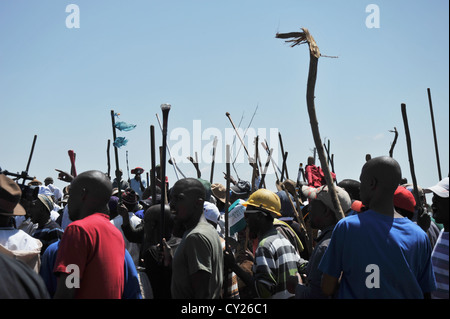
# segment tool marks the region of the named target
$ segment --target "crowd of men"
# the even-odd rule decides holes
[[[0,298],[155,299],[250,299],[258,298],[297,299],[347,298],[362,299],[396,299],[449,298],[449,228],[449,177],[426,188],[419,188],[416,197],[412,185],[403,183],[400,165],[393,158],[383,156],[369,159],[362,168],[359,181],[346,179],[334,184],[334,190],[320,178],[320,169],[309,159],[304,180],[276,182],[276,192],[227,176],[232,185],[229,192],[222,183],[211,183],[200,178],[182,178],[169,187],[158,178],[157,185],[147,185],[141,174],[145,171],[139,167],[133,170],[133,180],[123,181],[119,172],[113,181],[103,172],[92,170],[74,176],[60,171],[59,179],[69,184],[62,190],[54,186],[52,178],[46,178],[43,183],[35,179],[26,186],[0,173]],[[432,193],[432,203],[427,204],[425,193]]]

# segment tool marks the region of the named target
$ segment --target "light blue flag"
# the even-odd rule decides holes
[[[118,148],[119,148],[126,145],[128,142],[128,140],[124,137],[117,137],[114,142],[113,145]]]
[[[130,124],[123,122],[118,122],[114,124],[116,125],[115,126],[118,130],[123,131],[129,131],[133,130],[136,126],[135,124]]]

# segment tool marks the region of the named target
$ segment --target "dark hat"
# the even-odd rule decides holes
[[[125,204],[129,204],[134,205],[132,204],[137,204],[138,200],[138,196],[135,192],[135,191],[128,187],[122,195],[122,199]]]
[[[285,191],[280,191],[276,193],[280,199],[281,205],[281,213],[282,217],[287,218],[291,218],[295,217],[295,214],[292,205],[296,206],[294,198],[289,193],[290,198],[289,200],[288,196]],[[291,201],[292,199],[292,203],[291,205]]]
[[[208,201],[209,201],[212,193],[211,184],[209,181],[199,178],[196,179],[201,182],[205,190],[205,200]]]
[[[119,200],[120,199],[116,196],[111,196],[109,201],[108,204],[108,205],[110,212],[115,213],[117,212],[117,208]]]
[[[251,186],[249,182],[247,181],[239,180],[237,184],[236,185],[232,185],[230,188],[233,193],[240,196],[241,195],[249,195],[251,191]]]
[[[46,177],[44,181],[45,182],[49,181],[47,182],[52,183],[54,182],[54,181],[52,177]]]
[[[133,174],[142,174],[144,171],[145,170],[141,167],[137,167],[131,170],[132,175]]]
[[[219,183],[215,183],[211,185],[212,194],[213,194],[215,198],[217,198],[220,202],[225,203],[226,199],[226,190],[225,186]]]
[[[22,193],[20,187],[12,180],[6,176],[0,173],[0,215],[22,216],[26,214],[25,210],[19,203]]]
[[[33,180],[28,183],[28,185],[33,185],[37,186],[42,185],[42,182],[41,182],[35,178]]]

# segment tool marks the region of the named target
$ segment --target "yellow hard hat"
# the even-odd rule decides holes
[[[269,190],[265,189],[259,189],[251,194],[247,201],[241,204],[246,207],[249,205],[257,207],[263,211],[267,211],[271,213],[275,217],[280,217],[282,216],[280,212],[281,208],[281,203],[279,197],[273,192]]]

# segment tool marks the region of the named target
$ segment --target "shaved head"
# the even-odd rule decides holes
[[[81,173],[73,180],[70,186],[70,191],[68,203],[69,212],[71,220],[81,219],[91,214],[98,212],[105,213],[109,213],[108,203],[112,193],[112,186],[111,182],[103,172],[92,170]]]
[[[364,173],[371,177],[376,178],[380,186],[388,190],[391,189],[394,193],[399,184],[401,179],[401,170],[400,166],[397,161],[390,157],[386,156],[382,156],[371,159],[363,166],[361,175]]]
[[[374,205],[386,208],[392,204],[394,193],[400,183],[401,177],[401,170],[400,166],[396,160],[387,156],[383,156],[370,159],[364,165],[362,169],[360,179],[361,183],[360,190],[360,198],[364,205],[373,209]]]

